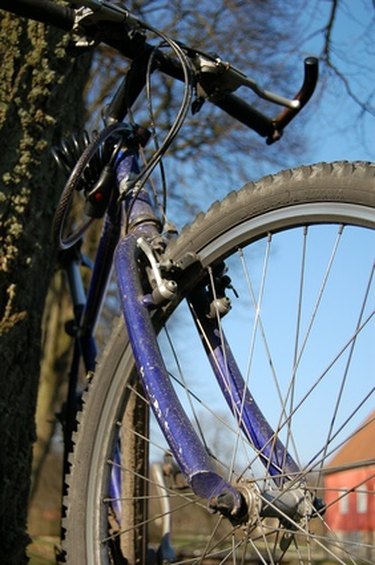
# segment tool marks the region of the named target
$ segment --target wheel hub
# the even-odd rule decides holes
[[[243,503],[239,509],[235,509],[235,502],[231,492],[224,492],[209,501],[209,507],[211,511],[218,512],[228,518],[233,525],[255,525],[261,518],[278,518],[283,527],[289,530],[297,530],[314,516],[323,513],[324,504],[320,499],[316,499],[305,485],[286,483],[283,488],[272,488],[261,490],[255,481],[247,480],[235,485],[242,499]]]

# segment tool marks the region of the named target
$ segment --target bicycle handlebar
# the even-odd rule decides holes
[[[70,31],[73,27],[75,19],[75,10],[68,7],[57,4],[49,0],[0,0],[0,8],[22,17],[24,17],[57,27],[65,31]]]
[[[318,59],[309,56],[305,61],[305,70],[304,81],[301,89],[291,102],[299,101],[294,107],[288,107],[283,110],[273,119],[260,112],[254,107],[232,92],[222,92],[207,96],[208,100],[238,121],[257,132],[261,136],[267,138],[267,143],[271,144],[280,138],[283,130],[305,105],[313,94],[318,78]],[[60,28],[65,31],[69,31],[77,26],[76,10],[57,4],[50,0],[0,0],[0,8],[18,15]],[[91,5],[98,9],[92,13],[96,15],[103,11],[103,20],[111,25],[125,24],[128,19],[130,24],[139,23],[142,27],[142,22],[133,17],[130,13],[115,6],[111,6],[101,0],[83,0],[82,4]],[[102,41],[128,58],[133,59],[139,54],[138,46],[133,38],[120,39],[114,34],[110,33],[103,36]],[[175,79],[182,80],[183,76],[181,67],[177,61],[160,50],[156,50],[154,54],[155,67]],[[90,34],[90,19],[85,27],[84,18],[79,20],[78,25],[82,25],[87,33]],[[143,48],[145,53],[155,49],[144,41]],[[94,21],[95,31],[98,31]],[[100,15],[96,20],[100,22]]]

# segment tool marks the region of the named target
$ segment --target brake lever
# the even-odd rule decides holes
[[[274,119],[270,119],[268,124],[272,131],[267,138],[267,144],[271,144],[280,139],[283,130],[305,105],[311,97],[315,89],[318,78],[318,59],[314,57],[307,57],[304,62],[304,81],[301,89],[292,100],[260,88],[257,83],[229,64],[224,62],[219,57],[211,57],[203,53],[195,53],[195,64],[198,75],[199,96],[195,103],[195,111],[199,110],[205,98],[217,103],[221,96],[232,92],[243,86],[250,88],[260,97],[269,101],[286,107]],[[267,122],[267,117],[259,114],[256,118],[258,123]],[[262,127],[261,135],[264,135]],[[260,133],[259,129],[253,128]]]
[[[253,80],[229,63],[224,61],[218,57],[210,57],[205,54],[201,53],[195,57],[195,64],[198,72],[207,75],[216,76],[219,80],[216,87],[219,91],[232,92],[236,91],[241,86],[247,87],[257,94],[257,96],[270,102],[295,110],[300,109],[300,101],[297,99],[290,99],[262,88]]]
[[[142,27],[141,22],[127,10],[103,0],[79,0],[80,7],[75,9],[73,29],[73,44],[75,49],[85,50],[98,44],[101,40],[101,35],[98,31],[101,24],[122,24],[126,29],[128,34]]]

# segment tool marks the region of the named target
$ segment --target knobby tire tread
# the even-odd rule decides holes
[[[332,190],[327,190],[327,181],[331,176],[337,183],[335,190],[336,198],[341,198],[349,203],[375,206],[374,178],[375,174],[375,164],[367,162],[352,162],[341,161],[330,163],[320,163],[282,171],[276,174],[264,177],[257,181],[249,182],[240,190],[231,192],[221,201],[214,202],[206,213],[200,213],[192,224],[185,225],[177,240],[167,249],[167,254],[172,257],[178,253],[179,257],[191,249],[197,251],[209,242],[214,240],[218,231],[222,232],[242,222],[245,218],[258,216],[271,210],[300,203],[302,199],[311,202],[329,202],[332,198]],[[362,186],[358,186],[357,179]],[[288,185],[292,185],[287,191]]]

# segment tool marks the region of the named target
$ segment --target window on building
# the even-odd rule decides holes
[[[349,510],[349,499],[348,492],[346,488],[341,488],[340,491],[339,507],[341,515],[342,514],[348,514]]]
[[[363,490],[359,490],[356,494],[356,500],[357,512],[362,514],[367,513],[368,506],[366,505],[368,504],[367,491]]]

